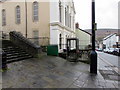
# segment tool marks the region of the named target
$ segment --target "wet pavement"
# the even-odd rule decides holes
[[[66,60],[58,57],[50,56],[45,56],[38,59],[31,59],[17,62],[9,64],[8,65],[9,68],[8,71],[2,73],[2,88],[118,88],[118,81],[111,80],[107,80],[103,78],[98,69],[98,75],[90,74],[89,71],[89,66],[90,65],[79,62],[75,63],[73,62],[69,62]]]

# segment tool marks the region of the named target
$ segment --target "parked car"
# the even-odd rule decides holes
[[[119,56],[120,56],[120,48],[116,48],[116,55]]]
[[[102,51],[100,52],[104,51],[100,48],[99,48],[95,50],[98,51]]]
[[[106,53],[112,54],[115,55],[120,56],[120,48],[110,48],[108,49],[109,48],[102,50]]]
[[[103,50],[103,52],[108,53],[109,49],[107,48]]]
[[[111,53],[118,56],[117,48],[114,48],[114,51]]]
[[[110,48],[108,51],[108,53],[113,54],[113,53],[115,50],[115,48]]]

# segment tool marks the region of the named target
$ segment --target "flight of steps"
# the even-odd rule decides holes
[[[15,45],[9,40],[2,40],[2,49],[7,55],[7,63],[9,63],[23,60],[28,59],[33,57],[25,51]]]

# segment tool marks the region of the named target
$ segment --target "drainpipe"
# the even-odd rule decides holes
[[[25,35],[27,39],[27,28],[28,30],[27,21],[27,1],[25,0],[25,12],[26,24],[26,29],[25,27],[26,32],[25,30],[26,34]]]

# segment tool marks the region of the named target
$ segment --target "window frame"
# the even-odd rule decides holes
[[[65,6],[65,26],[67,26],[67,8]]]
[[[62,34],[59,34],[59,48],[62,49]]]
[[[59,1],[59,20],[61,24],[62,22],[62,5],[60,0]]]
[[[20,24],[21,22],[21,9],[19,5],[17,5],[15,9],[15,13],[16,21],[15,19],[16,24]]]
[[[2,26],[6,26],[6,10],[4,9],[2,9]]]
[[[32,7],[33,7],[32,10],[33,13],[32,12],[33,22],[36,22],[39,21],[39,3],[36,1],[34,1]],[[35,15],[35,12],[37,12],[37,14]],[[38,8],[35,10],[35,8]],[[35,7],[37,5],[37,7]],[[37,4],[35,5],[35,4]],[[36,18],[37,17],[37,18]]]

